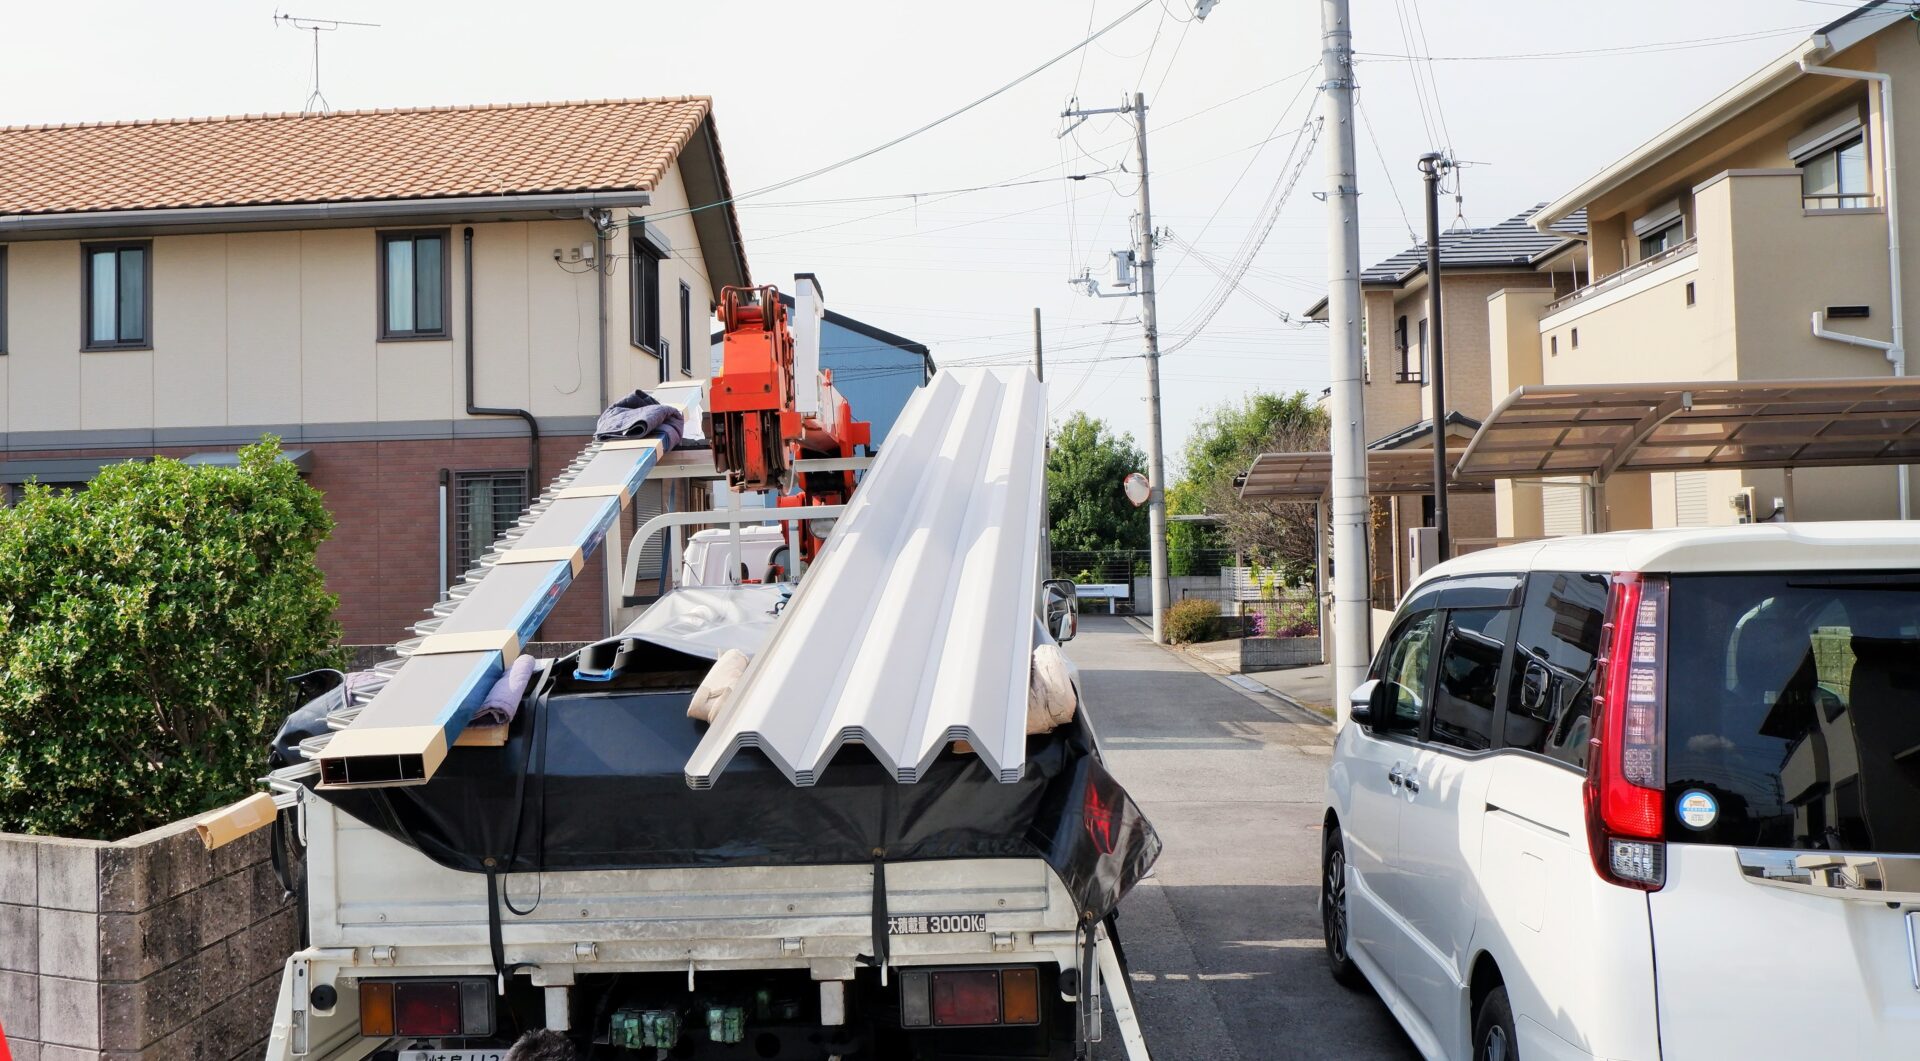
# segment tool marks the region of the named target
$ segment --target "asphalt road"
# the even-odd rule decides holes
[[[1376,996],[1335,985],[1325,969],[1317,904],[1323,781],[1332,739],[1332,729],[1267,697],[1247,694],[1154,645],[1127,621],[1083,614],[1079,636],[1068,645],[1112,768],[1144,808],[1166,845],[1156,869],[1121,905],[1118,924],[1154,1061],[1269,1061],[1286,1058],[1409,1059],[1419,1056]],[[1124,1058],[1120,1043],[1113,1038],[1101,1047],[1101,1058]]]

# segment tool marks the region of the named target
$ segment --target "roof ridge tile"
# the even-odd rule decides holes
[[[498,111],[699,103],[711,110],[711,95],[682,94],[667,96],[544,101],[498,102],[391,107],[362,108],[325,112],[247,112],[239,114],[36,123],[0,127],[0,134],[112,128],[134,128],[313,119],[317,120],[375,116]]]

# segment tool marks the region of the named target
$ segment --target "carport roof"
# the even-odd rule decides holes
[[[1329,493],[1332,475],[1332,456],[1326,452],[1261,453],[1239,481],[1239,496],[1244,499],[1269,498],[1312,501]],[[1370,495],[1416,495],[1433,493],[1433,450],[1374,450],[1367,453]],[[1450,489],[1470,492],[1491,489],[1486,484],[1456,483]]]
[[[1462,481],[1573,475],[1601,481],[1622,472],[1703,470],[1717,468],[1784,468],[1920,463],[1920,378],[1882,378],[1722,381],[1683,383],[1535,385],[1518,388],[1499,403],[1464,451],[1452,474]]]

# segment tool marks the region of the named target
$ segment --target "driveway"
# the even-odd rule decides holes
[[[1112,767],[1153,821],[1166,846],[1155,872],[1121,906],[1118,925],[1134,980],[1135,995],[1155,1061],[1268,1061],[1281,1058],[1406,1059],[1420,1056],[1373,993],[1339,988],[1325,970],[1317,905],[1323,782],[1333,734],[1329,725],[1264,694],[1247,694],[1156,646],[1125,620],[1083,614],[1078,638],[1068,645]],[[1117,1038],[1101,1046],[1103,1058],[1123,1057]]]

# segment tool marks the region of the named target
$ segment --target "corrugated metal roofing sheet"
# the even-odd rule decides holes
[[[965,739],[1001,781],[1017,781],[1025,765],[1025,714],[1041,557],[1046,419],[1044,386],[1026,369],[944,370],[909,400],[880,455],[795,595],[778,630],[760,653],[688,762],[687,782],[696,789],[711,786],[741,747],[757,747],[799,786],[812,785],[840,746],[860,742],[903,783],[911,783],[951,742]]]

